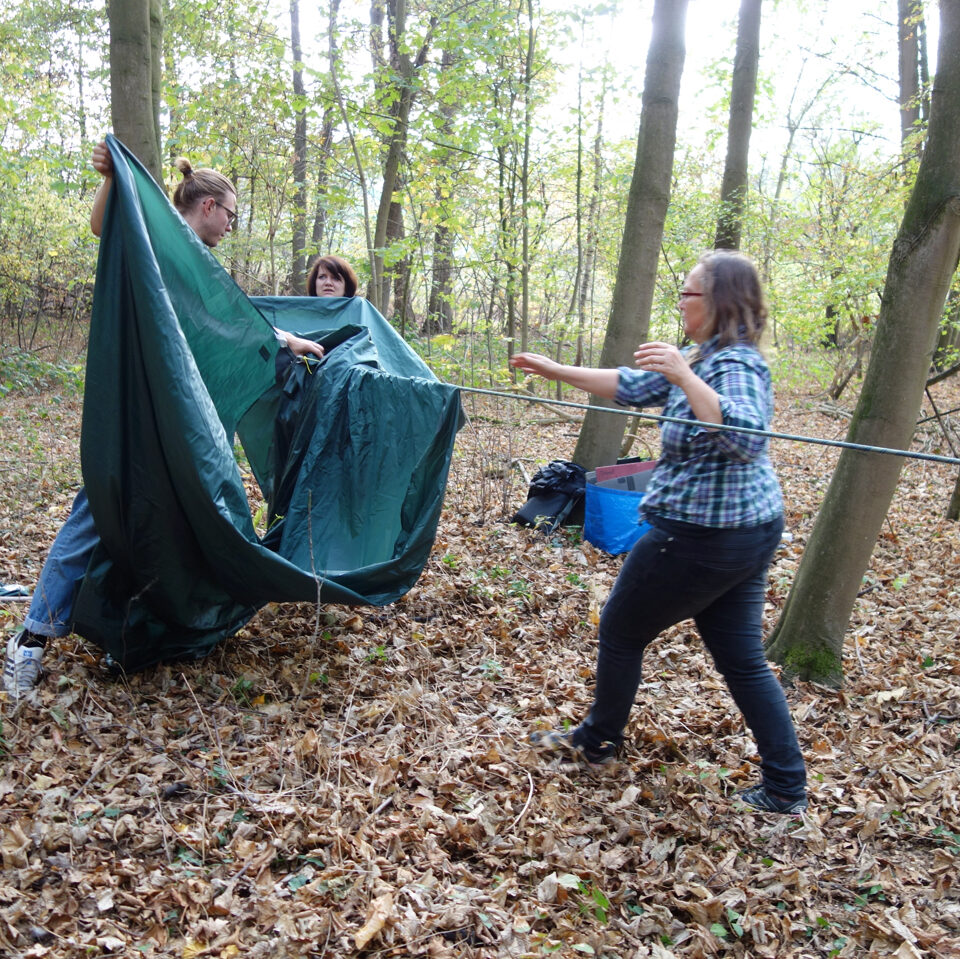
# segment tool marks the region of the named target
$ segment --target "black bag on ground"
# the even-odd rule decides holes
[[[512,517],[511,522],[534,527],[548,534],[553,532],[561,525],[582,525],[586,470],[574,462],[555,460],[539,470],[532,479],[525,505]]]

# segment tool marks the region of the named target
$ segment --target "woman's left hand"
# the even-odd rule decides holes
[[[670,344],[659,342],[650,342],[641,345],[634,354],[636,366],[643,371],[661,373],[674,385],[682,385],[684,381],[692,372],[691,368],[678,348]]]
[[[285,338],[287,347],[297,356],[303,356],[309,353],[319,358],[324,357],[324,351],[323,347],[311,340],[299,337],[285,331],[283,334]]]

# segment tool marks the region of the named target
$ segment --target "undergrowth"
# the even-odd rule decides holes
[[[77,396],[82,392],[84,380],[84,367],[82,362],[68,363],[53,363],[46,361],[33,352],[15,348],[6,348],[0,354],[0,398],[12,394],[38,394],[50,391],[62,390]]]

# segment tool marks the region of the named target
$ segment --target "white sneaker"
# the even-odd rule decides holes
[[[7,645],[3,679],[5,690],[16,700],[27,694],[38,682],[42,672],[43,647],[22,646],[21,642],[25,637],[25,629],[20,629],[12,635]]]

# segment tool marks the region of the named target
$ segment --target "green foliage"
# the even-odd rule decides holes
[[[500,679],[503,674],[503,666],[496,660],[489,659],[481,663],[481,672],[484,678],[495,681]]]
[[[884,894],[882,884],[873,880],[870,873],[866,873],[861,879],[858,885],[858,890],[855,900],[855,905],[863,907],[872,901],[885,902],[886,898]]]
[[[743,917],[733,909],[727,908],[724,915],[722,922],[713,923],[710,928],[711,932],[717,937],[725,940],[732,936],[740,940],[744,934],[742,923]]]
[[[249,706],[254,696],[254,685],[252,681],[244,677],[239,677],[233,684],[230,689],[231,694],[237,704],[243,706]]]
[[[47,362],[32,352],[15,348],[0,350],[0,397],[13,393],[27,393],[56,390],[75,396],[82,392],[83,384],[83,368],[78,364],[60,364]]]
[[[353,262],[364,283],[370,275],[368,238],[382,172],[384,139],[396,128],[395,106],[407,85],[416,91],[396,199],[403,207],[403,232],[382,250],[386,268],[408,270],[404,335],[440,378],[451,383],[499,389],[513,381],[506,357],[519,346],[506,337],[511,316],[522,330],[521,274],[527,270],[529,301],[526,322],[530,345],[551,355],[595,365],[602,342],[620,250],[626,199],[633,170],[636,128],[621,118],[639,116],[638,75],[608,61],[611,10],[602,4],[558,12],[539,3],[534,8],[535,44],[527,88],[527,4],[492,1],[407,5],[405,30],[394,50],[384,29],[375,46],[367,9],[342,10],[331,32],[328,9],[301,7],[305,98],[293,97],[288,5],[248,5],[235,0],[170,0],[166,5],[161,125],[170,187],[178,180],[171,161],[178,155],[222,170],[236,183],[243,224],[215,252],[248,293],[292,292],[291,250],[298,211],[319,238],[306,252],[339,252]],[[784,120],[777,51],[796,44],[773,18],[761,65],[755,123],[761,160],[752,174],[744,225],[744,246],[764,269],[772,308],[770,345],[790,359],[779,369],[821,392],[850,365],[849,345],[877,309],[887,255],[914,172],[875,150],[876,126],[843,97],[841,82],[851,61],[871,65],[880,49],[871,37],[817,51],[815,62],[833,65],[787,145],[774,139]],[[90,147],[109,127],[108,39],[102,0],[0,0],[0,339],[0,345],[26,351],[49,346],[49,358],[77,355],[84,344],[97,248],[86,222],[98,178],[89,166]],[[714,239],[736,25],[731,17],[718,35],[714,60],[686,68],[699,88],[679,131],[670,204],[651,316],[651,335],[677,343],[682,336],[675,299],[684,274]],[[422,335],[439,251],[438,230],[451,236],[453,330],[442,338]],[[306,210],[296,211],[292,148],[297,111],[308,119]],[[25,389],[43,380],[19,354],[2,354],[0,390]],[[582,315],[574,292],[587,253],[591,263]],[[397,66],[426,45],[429,53],[408,77]],[[520,188],[526,137],[531,145],[525,209]],[[952,363],[959,349],[946,341],[937,362]],[[955,312],[945,318],[945,334],[958,323]],[[332,124],[329,143],[322,139],[323,122]],[[828,336],[840,344],[824,351]]]
[[[609,899],[599,886],[593,882],[569,873],[564,873],[557,877],[558,886],[570,893],[574,894],[578,912],[585,916],[591,916],[600,922],[606,924],[609,919],[609,913],[611,906]]]
[[[939,824],[929,833],[938,843],[943,845],[955,852],[960,850],[960,834],[951,830],[943,824]]]

